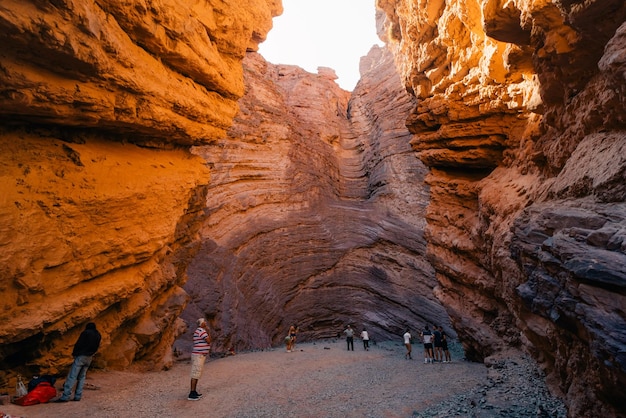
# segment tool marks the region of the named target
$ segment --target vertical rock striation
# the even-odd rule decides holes
[[[194,2],[171,0],[157,2],[127,1],[3,1],[0,5],[0,145],[0,197],[0,387],[9,384],[14,374],[61,373],[71,360],[71,348],[86,322],[95,321],[104,336],[97,362],[100,366],[124,367],[137,362],[157,368],[171,364],[171,343],[185,328],[179,317],[188,299],[182,287],[188,262],[194,255],[209,182],[209,170],[204,161],[190,153],[190,145],[210,142],[225,134],[237,110],[237,101],[243,93],[243,71],[241,63],[247,50],[254,50],[271,26],[271,17],[281,12],[280,1],[249,0],[230,5],[220,1]]]
[[[479,360],[508,345],[524,346],[543,366],[554,389],[565,397],[572,416],[624,416],[626,405],[620,392],[626,382],[626,262],[626,197],[624,186],[626,178],[626,70],[626,4],[622,1],[585,2],[511,1],[376,0],[384,14],[382,28],[407,87],[418,99],[406,122],[414,137],[411,145],[430,170],[427,179],[432,196],[427,212],[428,255],[440,284],[437,295],[444,303],[469,356]]]
[[[207,200],[208,218],[202,229],[203,246],[189,268],[186,288],[193,299],[184,316],[191,319],[202,313],[212,316],[216,350],[266,347],[282,343],[291,323],[300,326],[300,339],[331,337],[342,331],[347,323],[367,328],[374,339],[399,339],[407,326],[413,329],[425,323],[441,323],[453,334],[443,308],[433,296],[434,274],[424,257],[423,216],[429,192],[422,183],[426,168],[415,158],[409,144],[410,134],[404,125],[404,115],[415,103],[402,87],[389,52],[376,46],[361,63],[362,78],[352,95],[336,86],[334,70],[320,68],[318,74],[310,74],[297,67],[268,64],[259,54],[249,53],[245,61],[246,93],[240,103],[240,111],[226,137],[216,143],[195,148],[195,152],[207,160],[212,169],[212,181]]]

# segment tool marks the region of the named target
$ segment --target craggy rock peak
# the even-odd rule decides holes
[[[188,297],[182,288],[187,264],[197,249],[197,237],[209,182],[209,170],[202,159],[189,153],[189,145],[207,143],[223,136],[237,110],[237,101],[244,92],[242,61],[247,50],[255,50],[271,26],[271,18],[283,10],[278,0],[220,1],[47,1],[3,0],[0,4],[0,144],[0,199],[0,387],[15,387],[15,374],[60,373],[71,360],[71,348],[86,322],[95,321],[104,336],[98,365],[121,368],[138,361],[159,368],[169,365],[172,341],[185,329],[180,316]]]
[[[240,111],[226,137],[212,144],[194,148],[212,167],[212,179],[207,198],[208,217],[201,231],[203,245],[188,270],[189,280],[185,287],[193,299],[183,317],[190,320],[204,314],[211,317],[215,350],[260,348],[281,344],[291,324],[300,326],[299,340],[337,336],[350,323],[360,332],[364,326],[375,340],[399,339],[408,327],[414,333],[426,323],[440,323],[453,335],[445,310],[433,296],[434,272],[425,259],[424,214],[428,195],[424,183],[425,167],[415,156],[409,144],[410,134],[404,124],[405,115],[416,104],[402,87],[390,53],[375,46],[361,64],[362,78],[352,95],[336,86],[334,71],[322,67],[316,76],[294,66],[269,64],[257,53],[249,53],[244,61],[246,93],[240,102]]]
[[[470,357],[481,359],[507,345],[521,345],[542,364],[554,389],[565,397],[571,416],[626,416],[626,400],[623,395],[626,379],[626,25],[626,3],[622,0],[556,2],[532,0],[501,1],[377,0],[377,5],[386,13],[380,26],[394,54],[405,85],[419,99],[407,120],[419,158],[430,167],[431,200],[427,213],[428,254],[441,286],[437,294],[447,309]]]

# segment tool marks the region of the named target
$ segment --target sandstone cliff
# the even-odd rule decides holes
[[[623,416],[626,410],[622,389],[626,383],[626,188],[626,4],[620,0],[596,2],[505,1],[377,0],[377,4],[385,13],[380,28],[394,54],[404,83],[419,101],[406,120],[413,135],[412,144],[420,159],[430,168],[431,201],[427,211],[428,254],[440,284],[437,294],[446,307],[469,356],[478,360],[509,345],[523,346],[543,365],[554,389],[566,398],[571,416]]]
[[[626,409],[621,389],[626,383],[626,167],[626,4],[621,0],[552,2],[547,0],[379,0],[381,33],[393,53],[399,78],[386,51],[375,48],[362,63],[363,78],[352,95],[336,87],[332,70],[322,68],[316,76],[294,67],[269,65],[253,52],[282,8],[278,0],[128,2],[4,0],[0,3],[0,141],[3,151],[0,157],[0,246],[0,386],[14,385],[15,372],[60,373],[69,364],[71,347],[86,322],[95,320],[105,336],[97,364],[117,368],[139,363],[157,368],[169,365],[171,343],[185,328],[179,317],[190,293],[193,301],[182,317],[210,316],[218,348],[263,347],[280,342],[289,324],[298,323],[304,339],[335,335],[348,321],[369,328],[375,339],[396,338],[403,328],[436,321],[448,325],[444,306],[470,357],[478,360],[512,345],[525,348],[542,364],[554,389],[566,398],[572,416],[624,416]]]
[[[121,368],[138,361],[153,367],[168,367],[172,342],[185,328],[179,316],[187,301],[183,285],[187,263],[196,251],[210,173],[205,161],[189,152],[190,144],[208,143],[224,135],[237,110],[237,101],[244,92],[242,61],[247,50],[255,50],[271,26],[271,18],[282,11],[279,0],[253,0],[230,3],[170,0],[157,2],[66,0],[52,2],[3,0],[0,4],[0,113],[1,121],[0,204],[0,386],[14,386],[14,373],[60,373],[71,361],[71,348],[86,322],[95,321],[104,335],[98,365]]]
[[[185,287],[193,298],[184,316],[189,321],[201,314],[211,316],[215,350],[255,348],[281,344],[291,324],[299,325],[301,340],[336,336],[349,323],[367,329],[374,340],[400,339],[408,326],[414,332],[426,323],[441,323],[453,336],[445,311],[433,295],[434,272],[425,259],[424,215],[428,194],[423,182],[426,169],[415,157],[409,145],[410,134],[404,125],[405,114],[416,104],[402,87],[389,51],[375,47],[361,63],[362,78],[352,95],[336,86],[334,70],[322,68],[315,75],[293,66],[268,64],[260,55],[250,52],[244,61],[246,93],[240,102],[240,111],[226,137],[213,144],[194,148],[195,152],[207,160],[213,172],[207,199],[208,218],[202,229],[203,246],[189,268],[189,280]]]

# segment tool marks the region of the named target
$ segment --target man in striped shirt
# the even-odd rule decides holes
[[[193,348],[191,356],[191,389],[187,400],[198,400],[203,396],[196,391],[198,381],[201,376],[206,357],[209,353],[210,349],[211,338],[207,331],[207,324],[205,318],[199,318],[197,321],[197,327],[193,335]]]

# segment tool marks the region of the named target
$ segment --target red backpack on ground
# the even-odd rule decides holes
[[[33,405],[41,403],[47,403],[58,394],[56,390],[49,382],[41,382],[32,390],[25,395],[15,400],[14,403],[18,405],[25,406]]]

